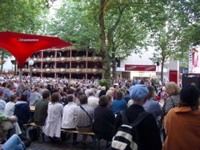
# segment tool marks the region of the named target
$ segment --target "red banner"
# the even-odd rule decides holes
[[[125,71],[156,71],[156,65],[125,65]]]
[[[179,81],[177,80],[179,79],[178,72],[177,70],[169,70],[169,81],[174,82],[178,84]]]

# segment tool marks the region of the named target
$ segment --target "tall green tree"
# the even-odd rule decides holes
[[[165,5],[163,13],[159,13],[157,17],[161,19],[156,19],[157,21],[156,23],[152,23],[152,25],[156,28],[151,28],[151,30],[154,36],[153,35],[154,41],[154,46],[156,47],[156,51],[154,54],[154,61],[159,61],[161,65],[161,79],[163,82],[163,67],[166,61],[170,59],[177,60],[181,61],[182,63],[187,64],[188,62],[188,58],[189,46],[193,44],[197,44],[200,43],[200,39],[198,33],[200,30],[200,25],[199,27],[200,19],[200,9],[198,4],[200,4],[200,1],[192,0],[191,1],[185,0],[176,0],[172,1],[166,1],[166,5]]]
[[[150,7],[154,7],[154,3],[127,0],[122,1],[118,0],[114,1],[110,0],[99,0],[89,1],[85,2],[80,0],[74,1],[67,1],[66,5],[59,9],[53,24],[50,26],[49,31],[53,31],[52,34],[58,34],[62,36],[69,41],[73,41],[76,46],[85,45],[86,48],[93,48],[102,55],[103,62],[103,66],[105,73],[105,78],[108,79],[110,78],[110,69],[112,63],[113,72],[115,78],[116,74],[116,58],[124,58],[131,54],[132,51],[139,52],[138,47],[144,46],[143,41],[147,34],[147,29],[144,23],[139,20],[139,16],[144,13],[144,8],[147,4]]]
[[[43,10],[47,10],[55,0],[1,0],[0,3],[0,7],[1,11],[0,18],[1,22],[0,23],[0,31],[8,31],[24,33],[36,34],[41,28],[41,26],[43,22],[42,16],[45,11]],[[10,53],[2,49],[0,49],[0,56],[2,61],[3,61],[5,56],[10,56]],[[3,64],[1,64],[1,71],[3,67]]]

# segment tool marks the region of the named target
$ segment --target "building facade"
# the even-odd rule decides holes
[[[118,61],[117,70],[118,78],[124,78],[135,79],[140,78],[138,79],[145,78],[157,78],[157,74],[159,71],[159,66],[155,66],[157,65],[149,58],[152,58],[153,56],[153,49],[149,49],[149,51],[145,51],[141,54],[139,54],[131,53],[130,56],[129,56],[123,60],[122,59],[119,63]],[[130,67],[125,67],[127,66],[131,66],[132,67],[130,70]],[[153,69],[151,68],[152,66],[153,68]]]
[[[46,77],[50,77],[54,78],[57,77],[64,78],[89,79],[96,78],[100,79],[104,77],[103,76],[104,72],[103,73],[102,57],[93,53],[89,51],[79,51],[74,48],[70,47],[69,48],[61,49],[49,49],[40,51],[35,53],[29,58],[25,64],[23,69],[22,70],[24,75],[28,75],[32,69],[32,74],[33,76]],[[30,59],[34,61],[34,63],[31,67],[28,63]]]

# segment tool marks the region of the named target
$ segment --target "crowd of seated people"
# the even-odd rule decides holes
[[[21,138],[23,133],[23,125],[31,121],[38,125],[42,126],[42,132],[54,142],[62,140],[65,141],[70,137],[70,134],[62,133],[61,130],[75,130],[79,132],[94,132],[100,141],[102,139],[107,141],[107,146],[116,147],[112,142],[113,137],[123,123],[122,111],[125,115],[130,123],[134,121],[142,112],[146,112],[150,114],[138,125],[139,142],[137,143],[141,150],[182,149],[186,149],[190,148],[195,150],[200,149],[199,142],[200,119],[199,100],[199,89],[194,85],[189,85],[180,89],[177,84],[170,82],[166,84],[166,91],[168,95],[163,106],[154,98],[156,93],[154,87],[143,83],[135,84],[129,81],[120,81],[117,86],[111,83],[111,87],[108,89],[99,85],[98,80],[54,79],[43,78],[41,79],[35,78],[33,85],[31,86],[26,82],[26,78],[23,79],[23,86],[19,87],[18,79],[10,79],[0,80],[1,85],[0,90],[0,125],[4,127],[4,122],[14,125],[7,129],[0,130],[2,136],[0,137],[3,144],[8,139],[7,132],[13,128],[16,134]],[[87,146],[88,136],[84,134],[81,141],[82,145]],[[78,143],[77,138],[77,133],[72,133],[72,140],[74,145]],[[34,116],[31,112],[30,106],[35,106]],[[164,135],[161,139],[160,131],[164,131]],[[185,142],[187,136],[193,137]],[[174,134],[179,135],[174,137]]]

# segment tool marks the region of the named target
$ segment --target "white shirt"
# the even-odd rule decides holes
[[[3,113],[4,113],[6,102],[4,100],[0,99],[0,112]]]
[[[75,128],[76,127],[75,124],[75,114],[77,107],[76,103],[72,102],[70,102],[64,107],[63,111],[62,124],[62,128],[69,129]]]
[[[35,106],[38,101],[42,99],[42,97],[40,93],[35,91],[36,92],[31,93],[30,101],[30,105],[33,106]]]
[[[63,110],[63,105],[57,102],[53,104],[54,103],[49,102],[48,107],[48,114],[46,120],[46,124],[43,128],[43,133],[44,131],[45,135],[52,137],[56,137],[60,138],[61,130],[61,125]]]
[[[99,104],[99,99],[93,96],[89,96],[88,99],[88,105],[94,108],[95,109]]]
[[[8,102],[7,104],[6,102],[5,111],[4,112],[6,116],[12,116],[14,114],[15,104],[14,102]]]
[[[80,108],[82,107],[78,106],[77,107],[75,117],[76,128],[77,127],[89,127],[87,126],[91,125],[91,120],[87,114],[88,113],[93,120],[94,110],[94,108],[88,105],[89,104],[85,104],[81,106],[85,109],[85,111]],[[87,112],[87,113],[85,112],[86,110]]]
[[[88,97],[90,92],[93,90],[90,89],[86,89],[85,91],[85,95]]]

